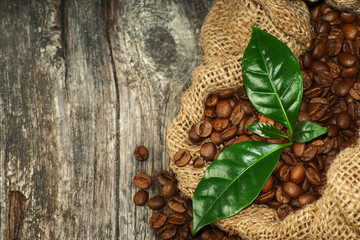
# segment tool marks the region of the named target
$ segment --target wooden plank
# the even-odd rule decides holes
[[[212,3],[204,0],[166,1],[151,0],[111,1],[49,0],[35,1],[2,0],[0,6],[0,119],[0,239],[154,239],[155,235],[146,222],[153,212],[145,207],[135,207],[131,199],[137,190],[132,184],[132,177],[139,172],[153,174],[162,169],[168,169],[168,158],[165,146],[166,129],[178,111],[181,95],[190,82],[191,72],[199,62],[198,37],[201,25]],[[138,144],[145,144],[150,150],[150,158],[146,163],[135,162],[132,152]],[[159,188],[152,186],[151,195],[159,194]]]
[[[201,25],[213,1],[164,1],[148,0],[137,1],[131,0],[114,5],[114,26],[111,33],[111,42],[116,69],[116,74],[118,82],[120,111],[120,215],[120,234],[119,239],[155,239],[155,234],[148,224],[148,219],[153,212],[146,207],[135,207],[131,200],[137,189],[132,184],[132,178],[137,173],[146,173],[152,175],[163,169],[169,169],[165,140],[167,128],[178,111],[181,95],[191,80],[191,72],[199,62],[198,38]],[[150,159],[146,162],[137,162],[133,156],[133,150],[140,144],[147,146],[150,152]],[[150,197],[159,194],[159,188],[154,186],[149,191]]]

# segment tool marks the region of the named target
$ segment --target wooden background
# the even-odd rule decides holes
[[[146,207],[135,207],[131,199],[137,190],[132,184],[133,175],[141,172],[153,174],[162,169],[168,169],[168,159],[165,143],[166,130],[179,109],[179,102],[182,94],[190,82],[191,72],[200,62],[198,41],[201,25],[212,4],[212,0],[161,1],[157,0],[93,0],[89,1],[73,0],[43,0],[35,1],[13,0],[0,0],[0,127],[0,239],[155,239],[154,233],[147,222],[153,212]],[[136,162],[132,151],[141,143],[150,149],[150,159],[146,162]],[[152,187],[150,196],[160,193],[158,187]]]

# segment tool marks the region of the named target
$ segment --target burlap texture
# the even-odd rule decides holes
[[[188,136],[188,132],[192,126],[203,118],[204,112],[204,102],[210,94],[226,89],[237,88],[242,85],[241,62],[242,56],[251,36],[251,29],[254,24],[274,35],[289,46],[297,57],[310,45],[311,37],[311,29],[309,13],[304,2],[295,0],[218,0],[213,6],[204,24],[201,34],[201,44],[204,54],[203,63],[194,70],[192,77],[192,84],[184,94],[181,103],[180,111],[167,131],[167,146],[170,159],[170,167],[176,174],[180,191],[187,197],[192,198],[194,191],[209,164],[208,162],[203,168],[193,168],[192,161],[184,167],[178,167],[174,164],[172,158],[179,149],[189,149],[194,159],[199,155],[200,146],[192,144]],[[244,239],[360,239],[360,160],[359,155],[360,145],[353,148],[342,151],[331,166],[328,176],[328,184],[323,196],[317,201],[293,213],[283,220],[279,220],[275,210],[263,205],[252,205],[233,217],[219,221],[217,225],[224,230],[233,232],[239,235]]]

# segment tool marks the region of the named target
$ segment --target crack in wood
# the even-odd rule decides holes
[[[20,238],[20,233],[23,226],[24,210],[25,212],[27,198],[26,198],[24,194],[19,191],[11,191],[9,192],[8,207],[8,212],[6,226],[6,240],[16,240]]]

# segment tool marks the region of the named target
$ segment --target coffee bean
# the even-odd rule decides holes
[[[295,142],[293,146],[293,151],[295,156],[301,158],[303,156],[305,149],[305,143],[301,143]]]
[[[355,66],[347,68],[343,68],[340,74],[340,77],[345,78],[351,78],[355,77],[358,71],[358,67],[356,64]]]
[[[200,149],[200,155],[203,159],[207,161],[211,161],[214,160],[215,155],[217,152],[217,150],[215,144],[212,142],[207,142],[202,145]]]
[[[302,192],[301,188],[293,182],[289,181],[283,184],[283,190],[289,197],[293,198],[297,198]]]
[[[223,238],[225,235],[221,232],[215,232],[211,234],[209,238],[209,240],[216,240],[223,239]]]
[[[152,180],[150,176],[146,174],[140,173],[138,174],[136,174],[133,179],[133,184],[137,187],[141,188],[142,189],[146,189],[150,187],[152,183]]]
[[[354,40],[356,37],[358,32],[358,28],[352,24],[344,24],[342,27],[342,29],[344,33],[345,38],[349,40]]]
[[[141,145],[137,147],[136,147],[133,154],[134,154],[134,155],[136,159],[136,160],[140,161],[144,161],[148,159],[149,157],[149,152],[148,150],[145,146]]]
[[[358,101],[360,100],[360,83],[355,83],[349,92],[350,96],[354,99]]]
[[[278,217],[281,219],[283,219],[287,216],[292,212],[293,212],[293,208],[289,205],[288,204],[284,204],[280,206],[277,210]]]
[[[340,19],[345,23],[353,23],[355,22],[357,17],[356,16],[355,14],[345,12],[341,12],[343,13],[340,13]]]
[[[149,219],[149,224],[152,228],[156,229],[162,227],[165,223],[167,219],[167,218],[166,214],[159,212],[155,212]]]
[[[317,153],[317,147],[313,145],[310,144],[306,146],[303,157],[302,156],[302,161],[308,162],[309,161],[313,160]]]
[[[165,199],[161,196],[155,196],[151,198],[148,201],[148,207],[153,210],[159,210],[163,208],[166,204]]]
[[[232,144],[239,143],[240,142],[251,141],[251,139],[246,135],[242,135],[238,137],[237,137]]]
[[[250,115],[253,113],[254,109],[254,108],[250,102],[250,101],[245,100],[247,101],[242,101],[239,103],[240,105],[244,110],[245,114]]]
[[[314,59],[318,59],[322,57],[323,57],[324,53],[325,55],[326,50],[326,46],[324,42],[318,42],[314,48],[312,52],[312,56]]]
[[[175,236],[176,232],[176,227],[172,224],[167,224],[165,225],[157,231],[157,234],[161,239],[166,240],[170,239]]]
[[[215,145],[219,145],[223,143],[225,141],[220,138],[221,132],[217,131],[213,131],[210,136],[210,141],[214,143]]]
[[[311,183],[310,185],[310,182],[306,179],[308,178],[304,178],[304,180],[301,184],[301,188],[303,193],[304,193],[308,191],[309,191]]]
[[[223,99],[228,99],[234,96],[235,92],[235,90],[233,89],[226,89],[228,90],[223,90],[218,93],[219,97]]]
[[[275,190],[271,190],[260,194],[257,198],[258,203],[266,203],[273,199],[275,195]]]
[[[327,13],[322,16],[322,19],[329,22],[332,22],[336,20],[338,16],[338,13],[334,11],[329,10]]]
[[[147,192],[143,190],[140,190],[134,194],[133,201],[137,206],[141,206],[145,205],[148,199],[148,192]]]
[[[230,116],[232,109],[231,104],[226,100],[220,100],[216,106],[216,113],[217,117],[222,118],[228,118]]]
[[[331,62],[326,62],[330,69],[329,72],[334,80],[335,78],[339,77],[341,70],[341,68],[339,64]]]
[[[195,126],[194,126],[190,129],[189,133],[189,137],[192,143],[197,144],[203,141],[203,138],[199,137],[196,133],[195,130]]]
[[[353,54],[346,52],[341,52],[337,57],[337,62],[342,66],[347,68],[351,67],[355,65],[357,61],[357,57]]]
[[[216,131],[222,131],[226,129],[229,125],[229,119],[227,118],[216,118],[214,121],[213,126]]]
[[[225,141],[229,140],[233,138],[237,135],[237,132],[238,130],[236,126],[233,126],[221,132],[220,137],[221,139]]]
[[[209,96],[206,100],[205,105],[208,107],[215,107],[217,104],[219,100],[219,96],[216,94]]]
[[[178,190],[177,185],[174,181],[170,180],[171,181],[167,181],[162,187],[162,196],[166,198],[169,198],[173,196],[177,193]]]
[[[300,195],[298,199],[299,202],[301,206],[304,206],[313,202],[316,200],[315,196],[311,194],[307,193]]]
[[[329,137],[334,137],[338,135],[339,129],[337,125],[333,124],[329,124],[328,131],[328,133],[327,133]]]
[[[183,213],[187,210],[187,206],[186,202],[183,198],[176,196],[172,196],[168,201],[168,205],[170,209],[176,212]]]
[[[276,190],[275,196],[277,201],[282,204],[285,204],[290,202],[291,198],[284,192],[282,187],[278,187]]]
[[[323,94],[324,90],[325,89],[321,86],[317,84],[313,86],[309,89],[304,92],[304,96],[309,99],[317,97],[319,97]]]
[[[252,124],[258,122],[258,118],[254,116],[250,116],[252,117],[248,118],[245,124],[245,126],[251,125]],[[254,134],[251,130],[247,129],[245,129],[245,133],[249,135]]]
[[[302,71],[303,81],[303,86],[304,90],[306,90],[310,89],[313,83],[312,81],[313,75],[313,73],[309,70],[307,71]],[[305,110],[300,110],[303,111]],[[340,72],[339,73],[340,75]]]
[[[341,97],[343,97],[347,95],[351,89],[353,87],[354,83],[351,79],[347,78],[346,78],[341,81],[339,81],[336,85],[334,93],[338,96]]]
[[[338,127],[342,129],[349,129],[351,126],[352,122],[351,115],[347,112],[341,112],[337,114],[336,121]]]
[[[280,169],[281,169],[284,164],[281,160],[279,161],[278,162],[273,172],[274,174],[278,173]]]
[[[157,181],[162,185],[163,185],[167,182],[171,180],[171,181],[175,181],[175,177],[173,173],[168,171],[162,170],[157,173]]]
[[[280,169],[277,174],[279,180],[285,182],[289,180],[291,172],[290,168],[286,165],[283,165]]]
[[[333,38],[335,39],[329,39],[326,44],[326,47],[328,56],[332,57],[336,56],[341,52],[342,48],[342,39],[338,38]]]
[[[295,165],[293,169],[291,171],[290,180],[293,182],[298,184],[302,182],[305,176],[305,172],[306,170],[302,163]]]
[[[266,182],[264,186],[265,187],[263,187],[261,192],[264,193],[265,193],[271,190],[273,186],[275,179],[273,176],[270,176]]]
[[[303,111],[299,112],[298,119],[298,121],[311,121],[310,115],[306,112],[301,112]]]
[[[321,177],[318,171],[315,169],[311,167],[310,167],[306,169],[305,174],[306,178],[311,184],[316,185],[321,185],[322,182]]]
[[[196,124],[194,129],[197,136],[202,137],[200,138],[205,138],[209,136],[210,135],[212,130],[212,126],[210,122],[206,121],[203,120]]]
[[[168,218],[168,222],[175,225],[183,225],[185,224],[187,220],[186,216],[182,213],[174,212],[172,212]]]
[[[295,158],[295,155],[291,153],[282,152],[280,156],[281,159],[288,165],[292,166],[296,165],[297,162]]]
[[[328,65],[324,62],[316,60],[317,61],[313,61],[310,66],[311,71],[314,73],[321,71],[325,71],[329,72],[330,69]]]
[[[191,159],[191,155],[189,151],[184,149],[181,149],[174,155],[173,160],[176,166],[181,167],[182,167],[188,164]]]
[[[313,61],[312,58],[312,54],[310,52],[306,52],[304,55],[303,62],[303,66],[305,69],[309,68],[312,61]],[[330,32],[330,29],[329,30]]]
[[[243,107],[238,103],[239,104],[235,105],[233,109],[229,118],[229,119],[233,125],[238,125],[240,123],[244,116],[245,112]]]
[[[195,159],[193,163],[193,167],[196,168],[202,168],[205,164],[205,160],[202,158],[199,157]]]
[[[189,227],[186,225],[183,226],[179,228],[178,227],[177,233],[174,239],[175,240],[185,240],[189,239],[187,238],[189,234]]]

